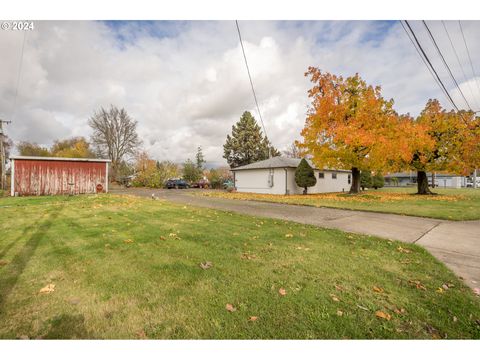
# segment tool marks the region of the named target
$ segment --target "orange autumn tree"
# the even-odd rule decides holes
[[[471,171],[480,168],[480,117],[473,117],[473,115],[470,119],[468,136],[464,139],[464,159],[467,165],[463,172],[464,173],[473,172]]]
[[[146,151],[141,151],[136,154],[134,166],[136,176],[133,182],[133,186],[137,186],[158,187],[154,182],[157,169],[155,160],[151,159]]]
[[[409,168],[417,171],[417,194],[423,195],[432,194],[428,184],[427,172],[450,172],[467,175],[472,171],[478,159],[478,136],[475,131],[476,120],[473,113],[464,111],[456,112],[452,110],[447,112],[436,99],[430,99],[411,127],[418,130],[422,137],[420,141],[416,140],[417,135],[410,131],[403,136],[408,136],[407,141],[411,144],[412,158],[409,164]]]
[[[360,171],[374,171],[379,172],[392,169],[396,166],[396,159],[399,155],[394,143],[399,117],[393,109],[393,100],[386,101],[381,95],[381,88],[369,85],[357,74],[346,79],[310,66],[306,74],[314,85],[308,92],[311,102],[304,128],[301,133],[303,141],[297,143],[302,150],[312,156],[312,160],[318,168],[325,167],[351,169],[352,173],[352,181],[350,193],[360,193]]]

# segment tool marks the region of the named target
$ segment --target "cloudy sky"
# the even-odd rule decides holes
[[[244,110],[250,110],[258,120],[234,21],[150,21],[146,22],[52,21],[37,22],[34,31],[26,33],[23,61],[15,111],[14,102],[24,33],[9,31],[0,31],[0,118],[15,120],[5,131],[15,141],[26,140],[48,145],[56,139],[74,136],[89,136],[91,132],[86,122],[96,109],[113,105],[124,107],[138,123],[138,131],[149,154],[156,159],[182,162],[189,157],[193,159],[197,146],[202,146],[207,159],[213,165],[224,164],[222,146],[227,135]],[[337,21],[241,21],[240,25],[250,68],[268,134],[276,148],[283,149],[300,136],[308,103],[307,91],[310,86],[304,74],[308,66],[318,66],[323,70],[347,76],[357,72],[371,84],[381,85],[385,98],[394,98],[397,111],[417,115],[428,99],[436,97],[449,109],[447,101],[423,63],[399,22]],[[472,109],[480,111],[480,92],[471,70],[458,22],[447,21],[446,26],[463,68],[459,65],[442,22],[427,22]],[[466,108],[466,104],[450,79],[421,22],[413,22],[412,26],[459,107]],[[463,21],[462,25],[474,66],[480,76],[480,22]]]

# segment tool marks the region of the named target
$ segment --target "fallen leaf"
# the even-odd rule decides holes
[[[39,292],[42,293],[50,293],[54,291],[55,289],[55,285],[53,284],[49,284],[47,285],[41,289],[40,290]]]
[[[340,301],[338,297],[337,298],[335,294],[330,294],[331,299],[336,302],[339,302]]]
[[[248,320],[249,321],[253,322],[258,320],[258,317],[256,316],[250,316]]]
[[[235,312],[236,310],[236,308],[231,304],[226,304],[226,307],[225,307],[227,311],[231,312]]]
[[[357,307],[363,310],[368,311],[370,310],[368,308],[361,305],[357,304]]]
[[[335,285],[335,289],[339,291],[344,291],[344,288],[340,285]]]
[[[394,309],[393,311],[397,314],[401,314],[405,313],[405,309],[403,308],[397,309],[399,308],[394,308]]]
[[[254,254],[247,253],[243,253],[241,256],[242,260],[243,259],[249,260],[256,259],[256,255]]]
[[[453,316],[453,322],[457,322],[458,320],[459,319],[455,316]]]
[[[404,248],[400,246],[396,249],[400,252],[403,253],[411,253],[412,251],[408,249]]]
[[[285,289],[284,288],[280,288],[279,291],[278,291],[281,296],[285,296],[287,293]]]
[[[473,290],[474,294],[477,294],[475,295],[480,296],[480,288],[474,288]]]
[[[391,320],[391,315],[382,311],[379,310],[375,312],[376,317],[388,320],[388,321]]]
[[[428,333],[432,335],[432,338],[436,339],[440,339],[441,337],[438,330],[432,326],[428,324],[426,324],[425,328]]]
[[[146,339],[147,337],[144,330],[141,330],[137,332],[137,337],[141,338],[142,339]]]
[[[284,236],[287,238],[292,238],[293,236],[293,234],[289,233],[288,233]]]
[[[409,280],[409,283],[416,286],[417,289],[420,289],[425,291],[426,289],[426,288],[420,281],[416,280]]]
[[[450,287],[446,284],[443,284],[442,287],[444,290],[448,290],[449,288]]]
[[[161,239],[159,240],[165,240],[167,239],[163,236],[158,237]]]
[[[373,286],[373,289],[375,292],[382,293],[385,291],[383,289],[376,286]]]
[[[0,266],[4,266],[8,264],[9,262],[5,260],[0,260]]]
[[[208,261],[206,262],[204,262],[200,263],[200,267],[204,270],[206,270],[212,267],[213,266],[212,262]]]
[[[341,310],[337,310],[336,314],[338,315],[336,316],[343,316],[343,312]]]
[[[124,243],[129,244],[129,243],[133,243],[134,241],[132,239],[131,239],[124,240]]]
[[[435,291],[438,293],[443,293],[444,291],[444,289],[440,287],[441,288],[439,288]]]

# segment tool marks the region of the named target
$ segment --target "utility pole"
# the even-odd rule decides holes
[[[11,121],[7,121],[0,119],[0,163],[1,161],[0,168],[0,190],[5,190],[6,184],[6,167],[5,169],[6,162],[5,155],[4,140],[3,123],[7,124],[11,123]]]
[[[473,174],[473,188],[476,189],[477,187],[477,170],[475,167]]]

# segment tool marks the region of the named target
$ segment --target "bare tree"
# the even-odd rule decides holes
[[[286,157],[293,158],[301,158],[302,156],[300,151],[294,141],[287,149],[283,151],[283,153]]]
[[[88,122],[93,130],[91,141],[100,156],[107,157],[112,160],[112,175],[116,176],[116,171],[124,158],[129,155],[133,156],[141,143],[136,130],[137,122],[129,116],[124,108],[120,109],[112,105],[109,111],[105,110],[103,107],[92,116]]]

